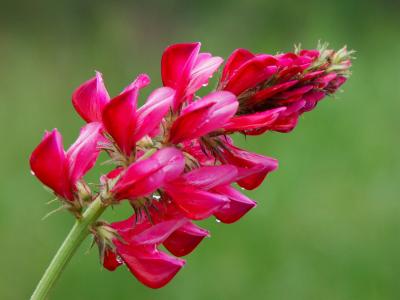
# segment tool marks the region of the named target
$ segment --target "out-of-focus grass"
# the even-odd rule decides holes
[[[240,222],[228,226],[207,220],[204,225],[212,231],[212,237],[204,241],[188,259],[188,263],[171,284],[157,291],[143,287],[123,267],[113,273],[100,269],[96,249],[85,255],[88,242],[77,253],[52,294],[53,299],[330,299],[398,299],[400,295],[398,283],[400,275],[400,206],[399,202],[400,162],[398,155],[399,148],[400,76],[399,5],[393,1],[369,2],[344,0],[327,3],[316,1],[301,2],[279,1],[228,1],[195,3],[183,1],[155,2],[135,4],[122,1],[114,2],[53,1],[6,3],[0,13],[0,137],[1,141],[0,202],[0,233],[1,239],[0,299],[26,299],[72,224],[72,218],[68,214],[60,213],[44,221],[39,219],[52,208],[43,204],[52,198],[29,173],[28,158],[31,151],[40,140],[43,130],[58,127],[63,134],[66,146],[73,142],[82,123],[70,104],[70,96],[73,89],[92,75],[94,69],[102,70],[110,91],[115,94],[140,72],[148,72],[153,78],[152,88],[159,86],[159,61],[163,48],[173,42],[201,40],[205,50],[226,57],[235,47],[246,47],[259,52],[289,51],[294,43],[302,42],[304,47],[313,47],[319,39],[330,42],[335,49],[346,43],[358,51],[352,77],[344,87],[344,93],[321,103],[317,110],[304,116],[296,130],[290,134],[269,133],[261,137],[244,139],[236,138],[239,144],[255,151],[278,158],[281,166],[257,191],[247,193],[260,204]],[[112,220],[127,216],[130,208],[123,206],[107,216]],[[90,176],[95,179],[96,169]]]

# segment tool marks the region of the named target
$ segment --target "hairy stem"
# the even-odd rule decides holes
[[[44,300],[57,280],[75,252],[87,236],[89,233],[89,228],[100,216],[104,211],[106,207],[98,196],[90,205],[83,214],[82,218],[77,220],[54,257],[43,275],[30,299],[33,300]]]

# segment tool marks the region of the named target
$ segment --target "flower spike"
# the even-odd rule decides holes
[[[150,77],[142,73],[118,95],[110,99],[100,72],[77,88],[72,97],[72,103],[78,113],[87,123],[81,130],[78,139],[65,152],[61,135],[57,129],[46,133],[31,155],[30,162],[32,173],[62,201],[62,208],[67,208],[78,220],[59,253],[69,254],[81,243],[83,234],[91,233],[99,250],[101,264],[111,272],[124,264],[136,279],[150,288],[161,288],[173,279],[186,262],[182,257],[191,254],[210,233],[195,222],[212,217],[225,224],[235,223],[258,205],[236,187],[252,190],[260,186],[269,174],[278,168],[278,160],[236,147],[231,134],[240,133],[246,136],[260,135],[268,131],[289,132],[295,128],[302,114],[314,110],[322,99],[337,92],[349,77],[352,52],[345,47],[337,51],[328,49],[327,45],[321,45],[316,49],[304,50],[297,46],[294,52],[274,54],[256,54],[241,48],[234,51],[226,61],[216,89],[200,97],[197,93],[209,80],[222,64],[223,59],[200,51],[201,44],[196,42],[171,45],[164,51],[161,61],[161,74],[163,86],[155,88],[142,106],[137,106],[140,90],[150,84]],[[99,177],[99,184],[90,190],[83,177],[95,164],[101,151],[108,157],[107,166],[114,165]],[[61,254],[55,258],[31,299],[45,299],[52,273],[62,269],[66,261]],[[110,206],[117,208],[121,202],[128,203],[132,209],[129,219],[110,223],[97,219]]]

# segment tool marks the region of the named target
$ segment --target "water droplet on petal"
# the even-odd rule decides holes
[[[221,223],[221,220],[217,219],[216,220],[217,223]]]
[[[124,262],[120,256],[118,255],[116,258],[117,262],[121,264],[125,263]]]
[[[35,176],[34,170],[33,172],[32,170],[30,171],[31,175]]]

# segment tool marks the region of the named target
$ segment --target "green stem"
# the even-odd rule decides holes
[[[31,300],[41,300],[45,299],[50,290],[60,276],[65,267],[77,249],[81,244],[89,233],[89,226],[97,220],[104,211],[106,207],[101,200],[99,196],[98,198],[94,200],[83,214],[82,218],[77,220],[64,241],[51,262],[37,286],[31,297]]]

